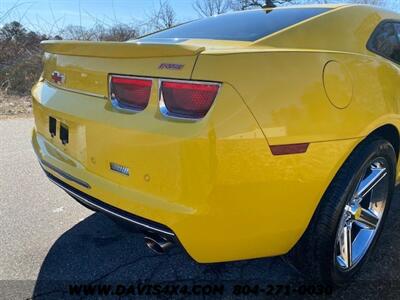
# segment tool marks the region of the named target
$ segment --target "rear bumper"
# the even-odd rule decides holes
[[[175,234],[167,227],[163,225],[140,217],[114,207],[79,190],[61,180],[45,170],[45,166],[56,172],[61,176],[75,181],[74,177],[71,176],[65,177],[65,173],[58,170],[49,164],[42,161],[40,163],[48,179],[63,190],[82,205],[94,211],[103,213],[113,218],[116,218],[129,223],[137,227],[141,230],[145,232],[155,233],[160,234],[171,239],[175,239]]]
[[[215,106],[206,119],[194,124],[166,121],[156,114],[157,104],[150,103],[147,110],[137,115],[124,115],[110,110],[104,100],[50,88],[40,84],[33,89],[33,106],[36,126],[32,136],[33,147],[46,172],[74,189],[75,195],[85,194],[85,199],[99,199],[107,207],[154,222],[171,231],[190,255],[198,262],[208,263],[280,255],[288,252],[303,234],[326,188],[358,140],[346,140],[311,144],[306,153],[297,155],[273,156],[258,125],[241,100],[226,84]],[[52,138],[48,132],[48,119],[50,115],[70,126],[70,143],[64,146],[58,141],[59,137]],[[131,169],[130,177],[110,171],[109,163],[114,161]]]

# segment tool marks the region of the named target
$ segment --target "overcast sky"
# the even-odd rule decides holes
[[[13,20],[19,21],[31,29],[43,32],[57,31],[57,27],[62,28],[71,24],[89,27],[96,23],[102,23],[105,25],[109,25],[117,23],[139,24],[145,20],[158,5],[159,0],[52,0],[0,0],[0,25]],[[198,17],[192,5],[195,0],[169,0],[169,2],[176,12],[179,21],[185,21]],[[400,11],[400,0],[389,0],[391,8]],[[5,13],[14,7],[11,12],[4,17]],[[330,1],[335,3],[335,0]]]

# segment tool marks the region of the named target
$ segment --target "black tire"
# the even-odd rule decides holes
[[[338,286],[346,285],[358,272],[370,255],[379,237],[389,210],[395,184],[396,156],[393,146],[387,141],[380,138],[372,137],[361,143],[352,153],[336,175],[323,196],[306,231],[300,240],[295,246],[284,258],[289,264],[293,266],[307,278],[314,281],[326,283]],[[336,236],[345,206],[354,193],[354,191],[359,183],[367,164],[381,156],[388,162],[387,167],[388,185],[386,203],[381,219],[380,223],[369,247],[365,254],[355,267],[345,271],[341,270],[335,263],[335,252]]]

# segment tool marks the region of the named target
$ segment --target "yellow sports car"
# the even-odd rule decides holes
[[[138,226],[145,232],[147,246],[158,252],[166,251],[173,244],[180,244],[195,261],[206,263],[282,255],[300,270],[316,279],[339,284],[346,281],[358,271],[378,239],[388,212],[395,184],[399,178],[400,82],[400,14],[369,6],[329,5],[253,10],[226,14],[191,22],[124,43],[106,42],[44,41],[44,73],[32,91],[35,122],[32,139],[33,147],[46,174],[52,181],[85,206]]]

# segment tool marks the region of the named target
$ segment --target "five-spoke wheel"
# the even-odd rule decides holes
[[[338,266],[345,270],[353,268],[362,258],[368,250],[380,224],[381,219],[384,211],[388,192],[388,181],[386,168],[387,164],[386,160],[381,157],[376,159],[368,166],[353,195],[345,206],[339,225],[335,246],[335,260]]]

